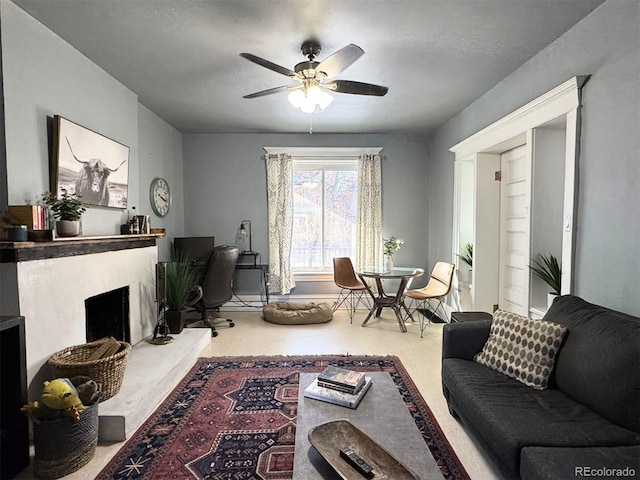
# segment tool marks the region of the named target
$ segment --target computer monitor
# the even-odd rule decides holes
[[[190,260],[196,264],[204,264],[207,260],[209,252],[213,249],[215,245],[213,236],[202,236],[200,237],[174,237],[174,247],[176,254],[183,256]]]

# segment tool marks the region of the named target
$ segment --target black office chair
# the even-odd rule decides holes
[[[222,305],[230,301],[233,295],[232,282],[239,251],[236,247],[228,246],[216,246],[210,251],[204,272],[200,279],[196,290],[200,290],[191,301],[188,306],[193,308],[201,314],[201,319],[186,326],[192,328],[210,328],[212,337],[218,336],[214,322],[218,317],[217,313]],[[232,319],[220,319],[228,321],[229,327],[235,327]]]

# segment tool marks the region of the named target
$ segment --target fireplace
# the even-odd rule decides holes
[[[122,299],[122,293],[114,295],[114,307],[98,307],[99,312],[104,309],[108,322],[121,315],[127,326],[117,327],[107,332],[97,332],[96,336],[112,336],[123,339],[124,330],[129,329],[130,344],[135,345],[152,334],[157,320],[155,297],[155,267],[158,261],[154,235],[119,235],[112,238],[81,238],[43,242],[25,242],[13,244],[0,243],[0,279],[3,287],[0,296],[9,298],[0,307],[11,308],[5,314],[18,314],[25,317],[28,397],[30,401],[39,398],[43,380],[51,380],[46,364],[51,354],[69,347],[87,343],[87,316],[85,300],[124,288],[128,289],[128,299]]]
[[[117,340],[131,343],[129,315],[129,285],[85,299],[86,331],[86,341],[90,342],[107,337],[113,337]]]

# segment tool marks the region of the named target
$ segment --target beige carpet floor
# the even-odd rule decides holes
[[[441,388],[440,363],[441,352],[442,324],[432,324],[427,327],[421,339],[418,324],[408,325],[408,333],[401,333],[392,311],[384,311],[379,319],[371,320],[366,327],[359,326],[366,314],[365,310],[357,311],[352,324],[345,311],[338,311],[330,323],[300,326],[278,325],[261,321],[260,309],[250,312],[226,312],[225,316],[235,320],[235,328],[220,326],[219,333],[203,351],[200,356],[281,355],[324,354],[342,354],[395,355],[399,357],[434,414],[439,424],[471,478],[480,480],[503,479],[491,463],[477,447],[464,428],[448,412]],[[122,443],[104,446],[99,444],[93,459],[85,466],[64,479],[83,480],[94,478],[119,449]],[[30,478],[20,475],[19,479]]]

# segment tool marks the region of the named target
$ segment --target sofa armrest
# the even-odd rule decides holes
[[[458,358],[468,360],[473,360],[474,355],[481,351],[489,336],[491,324],[491,320],[447,324],[443,328],[442,358]]]

